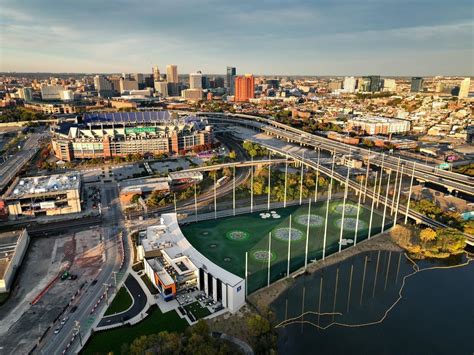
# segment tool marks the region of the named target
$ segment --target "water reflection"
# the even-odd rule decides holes
[[[293,285],[271,304],[271,308],[275,311],[278,324],[280,353],[314,354],[317,350],[333,354],[368,353],[370,348],[377,353],[398,354],[407,352],[399,344],[393,342],[394,332],[397,338],[401,333],[410,340],[409,331],[420,333],[425,324],[425,313],[436,322],[442,321],[452,321],[450,312],[454,312],[460,306],[457,301],[452,303],[452,308],[441,316],[436,312],[445,297],[454,297],[450,293],[458,287],[462,288],[462,294],[456,293],[456,299],[466,298],[465,306],[470,308],[468,312],[464,312],[459,320],[461,332],[466,332],[466,328],[474,329],[474,308],[471,303],[474,298],[474,263],[461,267],[420,272],[415,274],[417,268],[447,267],[466,262],[463,256],[441,261],[425,261],[415,264],[400,253],[385,251],[375,251],[361,254],[312,274],[302,276],[295,280]],[[423,340],[412,343],[415,348],[419,347],[418,353],[427,353]],[[433,288],[440,284],[447,284],[443,289],[436,288],[434,293]],[[434,343],[432,333],[427,341]],[[439,353],[440,347],[434,346],[435,353]],[[352,348],[356,343],[360,346],[356,351]],[[451,329],[444,332],[455,332]]]

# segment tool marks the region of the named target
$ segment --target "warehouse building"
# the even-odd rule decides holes
[[[165,300],[170,300],[176,297],[176,294],[194,286],[232,312],[239,310],[245,303],[245,280],[235,275],[215,264],[193,247],[182,233],[175,213],[161,214],[161,220],[159,225],[152,226],[147,228],[145,238],[141,240],[138,250],[139,259],[144,261],[145,271],[151,281],[160,292]]]
[[[19,230],[2,233],[0,233],[0,293],[8,292],[12,284],[15,275],[21,264],[27,249],[29,241],[29,237],[26,228],[22,230]]]
[[[182,118],[172,115],[167,111],[152,111],[146,112],[87,113],[83,115],[81,123],[64,123],[52,129],[52,144],[55,155],[58,159],[69,161],[76,159],[103,158],[108,159],[117,156],[126,156],[130,154],[142,154],[151,153],[156,154],[169,153],[174,154],[186,152],[196,147],[212,144],[213,139],[212,128],[203,126],[200,121],[191,116]]]
[[[11,220],[24,216],[32,217],[43,216],[48,216],[71,213],[76,213],[81,211],[81,204],[80,197],[81,183],[80,174],[76,172],[66,174],[21,178],[17,178],[4,195],[3,198],[7,206]]]

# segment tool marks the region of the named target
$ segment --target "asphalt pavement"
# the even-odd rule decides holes
[[[126,321],[136,316],[146,307],[147,303],[147,297],[137,280],[132,275],[128,275],[128,276],[125,282],[125,285],[129,291],[133,298],[133,305],[127,311],[105,317],[99,322],[98,327],[114,325],[115,324],[121,324]]]

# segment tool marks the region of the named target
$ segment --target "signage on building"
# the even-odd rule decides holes
[[[155,133],[155,127],[134,127],[132,128],[125,128],[125,133],[128,134],[147,133]]]

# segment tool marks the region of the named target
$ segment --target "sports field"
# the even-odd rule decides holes
[[[308,205],[296,206],[268,211],[262,216],[260,212],[221,219],[204,221],[181,226],[183,233],[194,247],[216,264],[241,277],[245,278],[245,253],[248,252],[248,283],[249,293],[267,285],[269,235],[271,231],[271,283],[287,275],[288,245],[290,243],[290,273],[304,265],[308,217]],[[309,221],[308,262],[321,259],[322,255],[326,210],[326,202],[312,204]],[[339,247],[340,230],[343,206],[341,201],[334,201],[329,204],[329,210],[327,227],[326,256],[337,251]],[[357,211],[357,204],[348,200],[344,217],[343,249],[354,245]],[[370,210],[361,206],[357,237],[357,242],[366,239],[368,234],[370,215]],[[381,228],[382,216],[374,212],[372,223],[372,236],[380,232]],[[391,221],[387,217],[385,225],[390,225]],[[289,227],[291,216],[291,233]],[[290,236],[291,242],[287,243]]]

